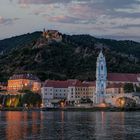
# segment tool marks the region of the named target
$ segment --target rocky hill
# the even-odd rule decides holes
[[[0,41],[0,81],[7,80],[12,74],[17,73],[30,73],[37,74],[41,80],[50,79],[59,79],[76,78],[82,80],[95,80],[96,60],[97,56],[101,48],[102,48],[107,60],[107,66],[108,72],[117,72],[132,73],[136,73],[140,72],[140,43],[132,41],[120,41],[105,39],[101,39],[93,37],[89,35],[62,35],[62,41],[58,42],[52,41],[54,42],[49,43],[42,37],[41,32],[35,32],[35,33],[18,36],[3,40]],[[43,47],[38,47],[43,42]]]

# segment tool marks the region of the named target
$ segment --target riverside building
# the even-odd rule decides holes
[[[14,93],[14,94],[19,91],[24,90],[30,90],[36,92],[40,92],[41,88],[41,83],[38,77],[35,76],[31,74],[14,74],[13,77],[12,75],[8,81],[8,85],[7,89],[9,93]]]
[[[95,83],[93,82],[82,82],[78,80],[74,80],[60,81],[47,80],[41,90],[42,95],[42,99],[43,103],[45,106],[49,106],[53,101],[59,102],[59,101],[63,100],[67,101],[68,104],[77,104],[79,103],[81,99],[88,99],[93,100],[93,93],[95,93]]]
[[[96,72],[96,81],[91,82],[87,82],[87,81],[82,82],[78,80],[57,81],[53,80],[46,80],[45,83],[41,89],[42,97],[42,99],[44,106],[49,106],[53,101],[58,102],[62,100],[64,100],[68,103],[79,104],[82,98],[83,99],[89,99],[93,101],[93,104],[99,104],[103,102],[109,103],[113,105],[117,104],[116,103],[116,100],[121,97],[126,97],[134,99],[136,98],[131,94],[125,93],[124,89],[124,85],[130,83],[135,87],[135,86],[140,87],[140,74],[136,74],[118,73],[107,73],[107,70],[105,57],[101,51],[97,59]]]

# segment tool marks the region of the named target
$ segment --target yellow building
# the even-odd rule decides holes
[[[93,99],[93,95],[95,92],[95,82],[79,82],[81,81],[77,82],[77,84],[75,86],[75,98],[76,100],[80,100],[81,98],[86,99],[88,98],[92,100]]]
[[[31,74],[16,74],[12,76],[11,76],[9,80],[8,81],[8,88],[7,88],[9,92],[15,91],[26,90],[31,90],[35,92],[36,92],[40,91],[41,87],[41,83],[39,79],[35,76]]]
[[[106,94],[120,94],[124,93],[124,84],[119,84],[121,83],[118,84],[114,83],[112,84],[108,83],[106,90]]]

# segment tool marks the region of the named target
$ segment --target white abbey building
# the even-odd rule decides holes
[[[96,81],[88,82],[90,81],[83,81],[83,82],[76,79],[63,81],[50,80],[46,80],[41,90],[42,97],[42,101],[45,106],[48,106],[53,102],[64,100],[68,103],[73,103],[77,104],[80,103],[81,99],[88,99],[92,100],[94,105],[97,105],[103,103],[103,102],[116,106],[116,102],[118,98],[125,97],[132,98],[136,100],[133,94],[131,94],[125,93],[124,89],[124,85],[130,83],[135,87],[135,86],[140,87],[140,74],[116,73],[107,73],[107,69],[105,56],[103,54],[101,50],[97,59],[96,70]]]
[[[106,61],[104,56],[102,52],[103,51],[101,51],[97,59],[96,75],[96,92],[94,100],[95,103],[97,104],[101,103],[105,101],[106,94],[107,80],[107,74]]]

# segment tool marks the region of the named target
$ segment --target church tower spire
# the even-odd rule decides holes
[[[96,93],[95,100],[96,104],[97,104],[101,103],[105,101],[106,92],[107,78],[107,74],[106,61],[104,56],[102,52],[102,50],[101,50],[97,59],[96,70]]]

